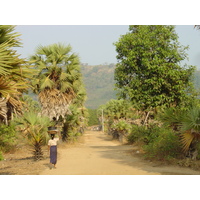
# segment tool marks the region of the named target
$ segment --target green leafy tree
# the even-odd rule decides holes
[[[131,25],[127,34],[121,36],[118,42],[115,43],[117,54],[118,63],[115,72],[116,87],[118,88],[120,97],[129,99],[142,110],[149,110],[158,106],[169,106],[171,105],[176,106],[189,101],[189,95],[191,87],[190,79],[194,70],[194,66],[187,66],[181,67],[181,63],[187,56],[185,52],[187,48],[180,45],[178,41],[178,35],[176,34],[174,26],[152,25],[143,26],[135,25]]]

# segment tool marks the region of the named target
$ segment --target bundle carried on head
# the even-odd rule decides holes
[[[48,133],[51,134],[57,134],[58,132],[57,127],[48,127]]]

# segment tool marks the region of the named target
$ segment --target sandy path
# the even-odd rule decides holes
[[[71,148],[61,149],[60,150],[58,146],[58,158],[57,169],[53,169],[51,170],[48,168],[40,173],[42,175],[149,175],[172,174],[200,174],[199,172],[190,169],[170,166],[153,166],[153,164],[135,157],[129,153],[134,148],[130,145],[121,145],[119,142],[111,140],[108,136],[101,132],[95,131],[87,131],[83,137],[83,142]]]

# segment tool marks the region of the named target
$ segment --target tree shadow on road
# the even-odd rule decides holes
[[[99,153],[102,157],[113,160],[116,162],[121,164],[130,166],[139,170],[143,170],[149,173],[158,173],[162,175],[189,175],[196,174],[196,175],[200,174],[200,172],[199,171],[195,171],[191,169],[179,167],[180,166],[175,166],[169,165],[171,166],[160,164],[156,164],[152,162],[147,160],[143,160],[142,157],[137,155],[137,148],[132,145],[123,145],[116,141],[114,141],[114,146],[106,145],[99,146],[95,145],[89,146]],[[106,142],[109,141],[113,141],[111,137],[107,137],[103,135],[99,137],[99,138]]]

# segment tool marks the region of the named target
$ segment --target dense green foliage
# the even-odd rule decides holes
[[[112,125],[112,128],[115,129],[115,130],[123,135],[128,135],[126,134],[130,133],[131,129],[131,125],[124,120],[121,120],[117,123]]]
[[[63,141],[68,141],[73,142],[77,140],[78,136],[82,135],[83,134],[88,122],[88,110],[85,108],[81,108],[81,109],[76,105],[70,105],[70,109],[71,113],[70,115],[66,115],[65,120],[65,122],[63,128],[63,132],[62,137]]]
[[[185,65],[181,66],[183,60],[187,57],[186,52],[187,48],[180,45],[177,34],[175,32],[174,26],[130,26],[128,33],[120,37],[118,42],[115,43],[117,54],[118,64],[116,65],[115,74],[116,85],[120,100],[110,101],[98,109],[99,117],[103,109],[104,117],[101,121],[105,126],[105,130],[115,138],[120,139],[121,134],[126,136],[128,142],[137,144],[144,151],[146,156],[150,158],[164,159],[177,158],[188,156],[196,160],[196,152],[199,148],[199,108],[198,110],[199,101],[196,97],[196,91],[194,91],[192,81],[193,81],[196,88],[198,84],[198,71],[193,78],[194,67]]]
[[[97,109],[88,109],[89,118],[88,121],[88,126],[98,125],[99,123],[97,116]]]
[[[132,108],[130,102],[129,102],[125,100],[113,100],[113,99],[109,101],[104,105],[100,106],[97,112],[98,117],[101,124],[102,125],[104,125],[104,130],[113,135],[114,138],[121,138],[121,136],[126,136],[130,129],[129,123],[126,122],[126,120],[130,119],[134,119],[136,116],[135,112]]]
[[[49,118],[45,116],[39,116],[37,112],[32,111],[30,112],[25,112],[22,117],[16,117],[13,123],[15,126],[17,131],[20,133],[24,134],[24,136],[26,136],[29,142],[29,143],[33,148],[33,152],[35,160],[37,160],[41,159],[43,154],[42,149],[42,145],[47,144],[47,142],[49,138],[47,131],[49,130],[46,128],[54,124],[51,122]]]
[[[181,147],[180,140],[178,134],[173,131],[173,130],[169,128],[156,126],[154,125],[150,125],[149,127],[143,126],[137,126],[134,125],[131,132],[128,136],[128,141],[131,143],[135,143],[135,142],[141,146],[145,152],[145,156],[150,158],[165,159],[173,158],[177,157],[181,155]]]
[[[2,124],[0,126],[0,153],[1,151],[4,152],[8,152],[14,149],[15,145],[16,137],[15,127],[14,126],[10,126]]]
[[[178,158],[182,153],[182,152],[179,135],[170,129],[168,129],[165,127],[163,128],[157,128],[156,132],[151,132],[151,135],[155,135],[154,136],[155,138],[148,143],[149,144],[143,146],[144,151],[145,149],[146,155],[146,156],[152,158],[163,159]],[[157,135],[157,137],[155,137],[156,133]]]
[[[129,26],[129,32],[126,34],[121,36],[118,42],[115,43],[117,54],[118,63],[115,72],[115,80],[117,81],[116,85],[119,90],[120,97],[129,99],[143,110],[154,108],[158,106],[169,106],[173,104],[176,106],[186,102],[189,98],[188,94],[190,91],[190,79],[194,70],[194,66],[187,66],[181,67],[179,63],[187,57],[185,51],[187,48],[180,45],[178,41],[178,36],[175,32],[174,26],[163,26],[159,25],[137,26]]]
[[[163,112],[165,113],[160,114],[160,120],[170,127],[172,127],[174,131],[175,130],[180,133],[182,146],[184,152],[186,152],[191,148],[196,148],[198,142],[199,144],[200,140],[200,122],[199,124],[200,116],[200,109],[199,105],[197,105],[185,110],[181,110],[173,108],[168,109]]]
[[[98,116],[101,116],[102,109],[103,111],[104,117],[107,119],[117,120],[121,119],[125,119],[129,117],[133,117],[133,113],[131,109],[131,105],[129,101],[123,100],[117,100],[111,99],[111,100],[106,103],[106,104],[99,107],[98,112]]]
[[[148,127],[144,126],[142,126],[132,125],[132,129],[130,134],[128,136],[128,138],[127,138],[130,143],[139,142],[143,144],[148,144],[148,143],[153,141],[157,136],[158,138],[158,132],[159,128],[158,126],[154,126],[152,125]]]

